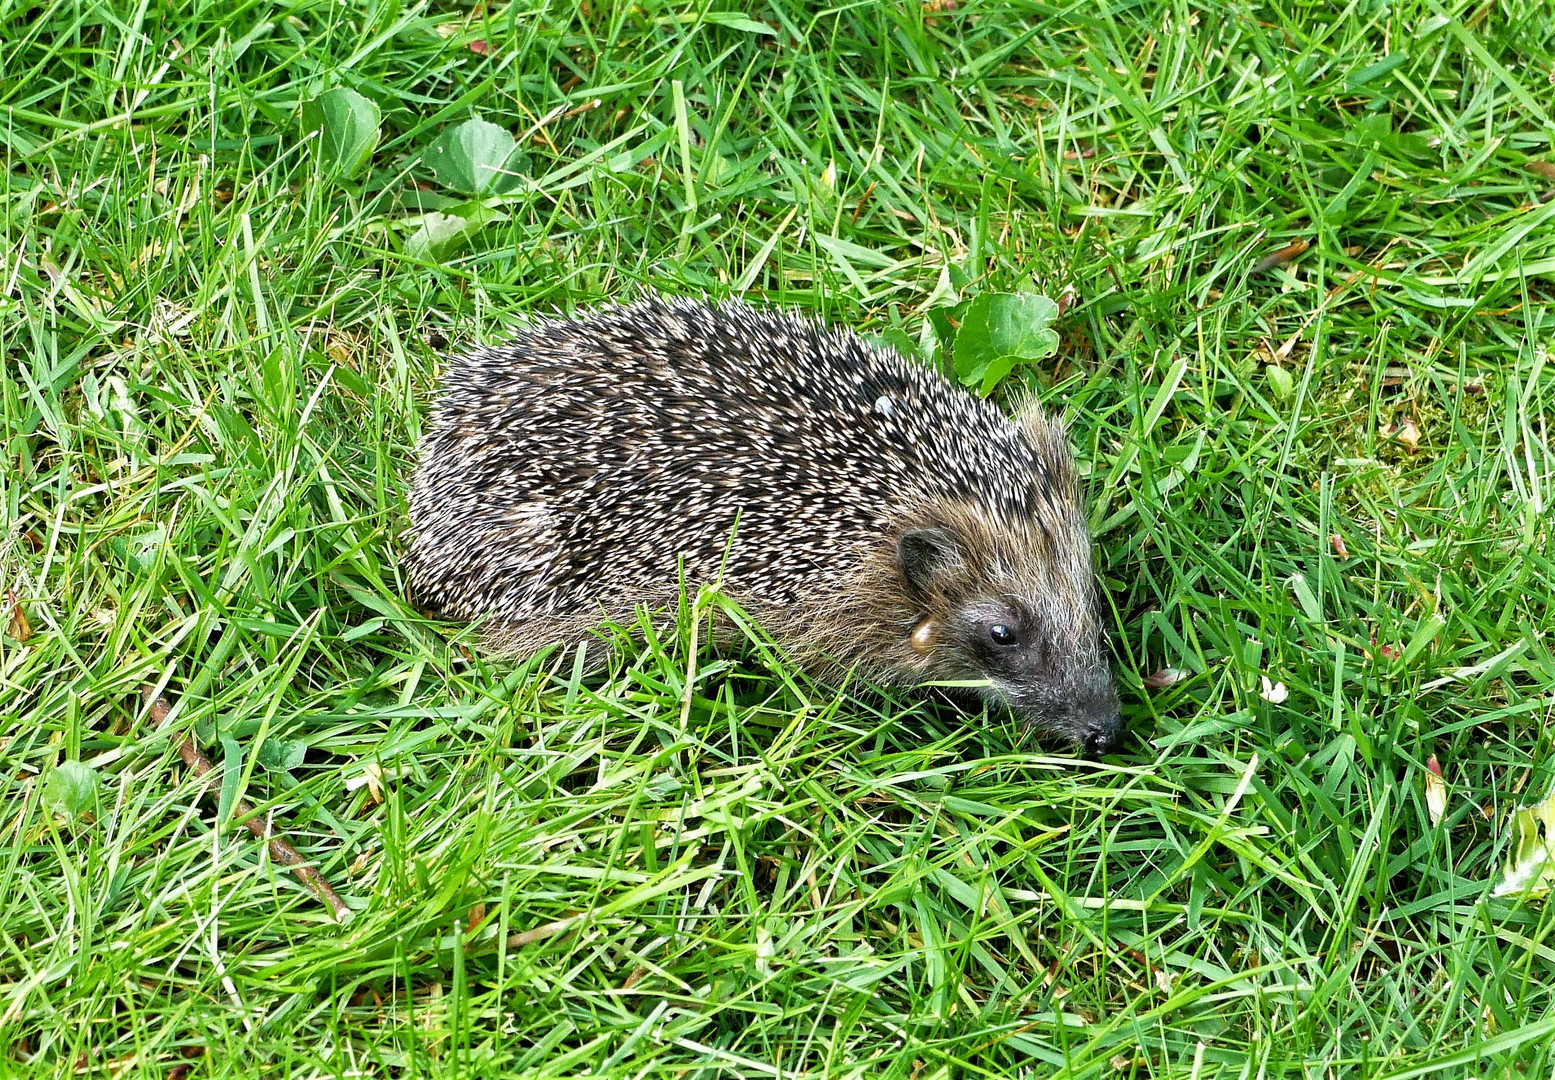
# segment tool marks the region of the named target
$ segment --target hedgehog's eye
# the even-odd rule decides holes
[[[1004,624],[994,624],[988,628],[988,635],[994,644],[1005,647],[1013,646],[1018,644],[1018,635],[1012,628]]]

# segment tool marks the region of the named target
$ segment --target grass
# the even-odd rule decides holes
[[[0,3],[0,425],[5,441],[0,574],[25,615],[0,646],[0,1074],[140,1076],[1547,1076],[1555,1065],[1555,918],[1540,904],[1493,898],[1510,809],[1549,790],[1555,725],[1551,531],[1555,226],[1555,18],[1544,3],[1000,3],[723,6],[323,3]],[[397,560],[404,488],[441,352],[499,336],[511,315],[587,305],[642,290],[753,297],[924,343],[928,307],[978,292],[1075,285],[1060,359],[1027,374],[1068,418],[1089,482],[1130,743],[1103,764],[1073,763],[1008,728],[928,700],[811,684],[760,645],[718,655],[681,625],[601,677],[580,678],[565,655],[518,667],[488,662],[404,604]],[[419,158],[444,129],[476,114],[525,139],[527,182],[492,205],[492,220],[435,257],[408,243],[426,214],[455,202]],[[379,106],[383,138],[362,176],[331,177],[298,126],[299,105],[341,85]],[[233,819],[239,796],[286,830],[356,911],[342,926]],[[209,803],[141,702],[143,684],[165,690],[218,767]],[[1423,781],[1432,755],[1448,780],[1446,817],[1432,824]],[[1304,254],[1256,273],[1260,258],[1301,239]],[[1166,668],[1186,676],[1163,690],[1142,680]]]

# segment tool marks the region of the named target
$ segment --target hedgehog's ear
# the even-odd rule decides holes
[[[919,527],[905,530],[896,542],[899,569],[909,592],[914,598],[922,600],[937,591],[938,583],[962,568],[965,563],[963,547],[958,537],[948,529],[940,527]]]

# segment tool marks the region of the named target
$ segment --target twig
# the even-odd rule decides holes
[[[267,843],[272,860],[277,864],[291,869],[315,895],[325,902],[339,922],[349,921],[351,910],[320,873],[310,865],[284,835],[273,830],[268,821],[255,814],[254,808],[247,800],[239,799],[234,809],[235,813],[255,836]],[[213,763],[197,746],[188,731],[178,736],[176,747],[182,760],[199,777],[203,777],[214,768]],[[142,687],[143,698],[150,707],[150,714],[154,726],[159,728],[165,724],[172,707],[166,697],[157,695],[154,687],[147,685]]]

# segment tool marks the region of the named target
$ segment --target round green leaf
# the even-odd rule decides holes
[[[1057,303],[1045,297],[1027,293],[993,293],[976,296],[968,305],[953,344],[953,367],[963,385],[978,385],[985,394],[1017,365],[1043,359],[1056,353],[1060,338],[1050,325],[1058,313]]]
[[[1272,391],[1279,400],[1288,400],[1294,395],[1294,380],[1292,374],[1276,364],[1268,364],[1266,368],[1266,375]]]
[[[501,216],[498,212],[488,209],[478,202],[471,202],[452,207],[448,212],[432,211],[405,222],[417,226],[405,242],[405,252],[416,258],[431,261],[441,261],[459,249],[468,238],[489,222]]]
[[[919,345],[905,331],[898,327],[888,327],[873,336],[874,341],[883,347],[891,349],[908,358],[917,358],[920,354]]]
[[[304,760],[308,745],[301,741],[269,737],[260,745],[257,756],[258,762],[266,771],[289,771],[300,767]]]
[[[95,807],[98,789],[98,775],[96,770],[78,761],[65,761],[56,766],[51,773],[45,787],[45,803],[49,809],[72,820]]]
[[[315,133],[314,146],[322,167],[329,175],[348,179],[356,176],[367,166],[380,137],[379,127],[380,111],[375,103],[353,90],[346,88],[334,88],[304,104],[302,108],[302,124],[305,132]]]
[[[512,135],[497,125],[480,119],[471,119],[444,131],[426,152],[426,161],[430,164],[439,183],[455,191],[474,196],[501,195],[517,189],[527,171],[528,156],[519,149]]]

